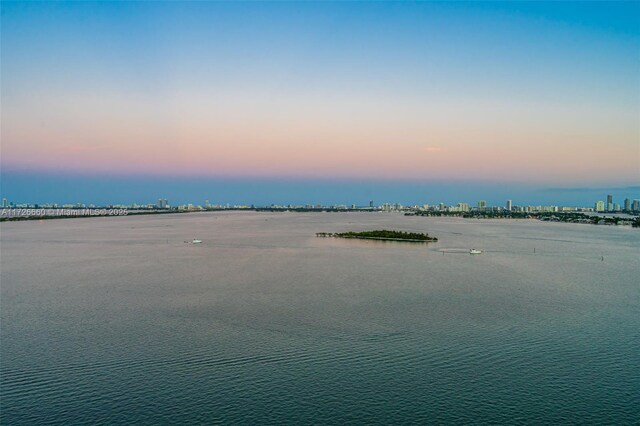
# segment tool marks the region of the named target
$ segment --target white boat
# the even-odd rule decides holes
[[[480,250],[474,249],[470,249],[470,254],[480,254],[483,252]]]
[[[197,239],[193,239],[192,242],[192,244],[198,244],[202,243],[202,240]]]

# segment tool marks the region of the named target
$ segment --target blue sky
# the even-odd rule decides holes
[[[622,204],[625,198],[640,199],[640,186],[614,187],[541,187],[537,185],[513,184],[497,182],[466,182],[446,180],[436,181],[396,181],[355,179],[345,180],[333,179],[315,180],[309,179],[243,178],[205,178],[142,176],[88,176],[84,174],[7,173],[1,183],[12,190],[12,194],[28,194],[22,197],[10,197],[9,200],[19,203],[92,203],[98,205],[138,203],[142,204],[155,203],[158,198],[166,198],[174,205],[190,203],[204,205],[206,199],[212,204],[253,205],[262,206],[276,204],[320,204],[327,205],[340,204],[366,206],[371,199],[377,205],[385,203],[400,203],[406,205],[436,204],[442,202],[451,205],[464,202],[474,205],[480,200],[485,200],[491,205],[505,206],[506,200],[511,199],[515,205],[546,205],[591,206],[598,200],[606,200],[606,194],[612,194],[615,202]]]
[[[640,2],[259,2],[3,2],[1,34],[2,166],[0,188],[3,196],[18,202],[116,200],[122,202],[152,200],[166,191],[174,199],[224,202],[306,202],[304,192],[315,194],[320,202],[348,203],[372,197],[398,202],[420,202],[424,188],[438,188],[426,202],[471,200],[481,192],[483,198],[532,198],[531,202],[560,202],[560,196],[578,197],[544,190],[555,187],[626,188],[640,185]],[[591,203],[589,190],[581,200]]]

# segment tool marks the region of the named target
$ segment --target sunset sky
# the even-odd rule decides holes
[[[1,2],[2,195],[19,202],[152,202],[161,195],[186,202],[250,202],[260,199],[283,202],[294,185],[305,193],[291,202],[325,201],[344,202],[393,196],[394,191],[376,193],[376,187],[400,188],[405,181],[424,192],[436,187],[452,201],[481,194],[468,190],[467,182],[516,199],[537,190],[552,195],[550,188],[624,188],[640,185],[640,3],[386,3],[378,3],[55,2]],[[226,199],[219,199],[221,187],[227,187]]]

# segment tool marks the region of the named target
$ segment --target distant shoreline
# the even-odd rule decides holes
[[[387,213],[380,210],[368,209],[301,208],[258,208],[221,208],[197,210],[184,210],[172,209],[167,211],[153,210],[109,209],[105,208],[87,209],[80,208],[76,209],[22,209],[8,208],[2,210],[3,214],[0,218],[0,222],[11,222],[64,219],[110,217],[127,217],[136,216],[216,212],[233,211],[250,212],[268,212],[283,213],[287,212],[302,213],[319,213],[323,212],[340,213]],[[606,216],[591,215],[579,212],[556,212],[524,213],[506,214],[476,213],[424,212],[405,212],[404,216],[423,217],[453,217],[465,219],[496,219],[519,220],[527,219],[540,221],[599,225],[622,226],[631,226],[635,228],[640,228],[640,216],[631,215],[626,217],[616,215]],[[56,210],[59,214],[17,214],[6,216],[5,212],[24,211],[40,211],[47,211]],[[103,211],[107,213],[93,214],[79,214],[79,212],[88,210]],[[120,213],[109,213],[111,211]]]

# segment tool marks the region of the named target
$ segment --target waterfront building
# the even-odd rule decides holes
[[[630,211],[631,209],[631,200],[628,198],[627,197],[624,201],[624,210],[626,211]]]
[[[462,203],[458,203],[457,208],[458,206],[458,211],[463,212],[469,212],[470,208],[468,203],[460,202]]]
[[[483,210],[485,209],[487,204],[486,200],[481,200],[479,201],[478,202],[478,209]]]
[[[610,193],[608,196],[607,194],[607,201],[606,208],[607,206],[607,211],[613,211],[613,197]]]
[[[635,211],[640,211],[640,199],[634,199],[632,203],[632,210]]]
[[[604,212],[605,210],[605,205],[604,201],[597,201],[595,204],[595,211],[598,212]]]
[[[2,201],[2,206],[3,208],[7,208],[8,206],[8,202],[6,198],[3,198]]]
[[[169,207],[168,205],[168,201],[165,197],[165,199],[159,198],[157,203],[155,207],[159,209],[164,209]]]
[[[511,211],[513,206],[512,205],[512,200],[507,200],[506,205],[506,210]]]

